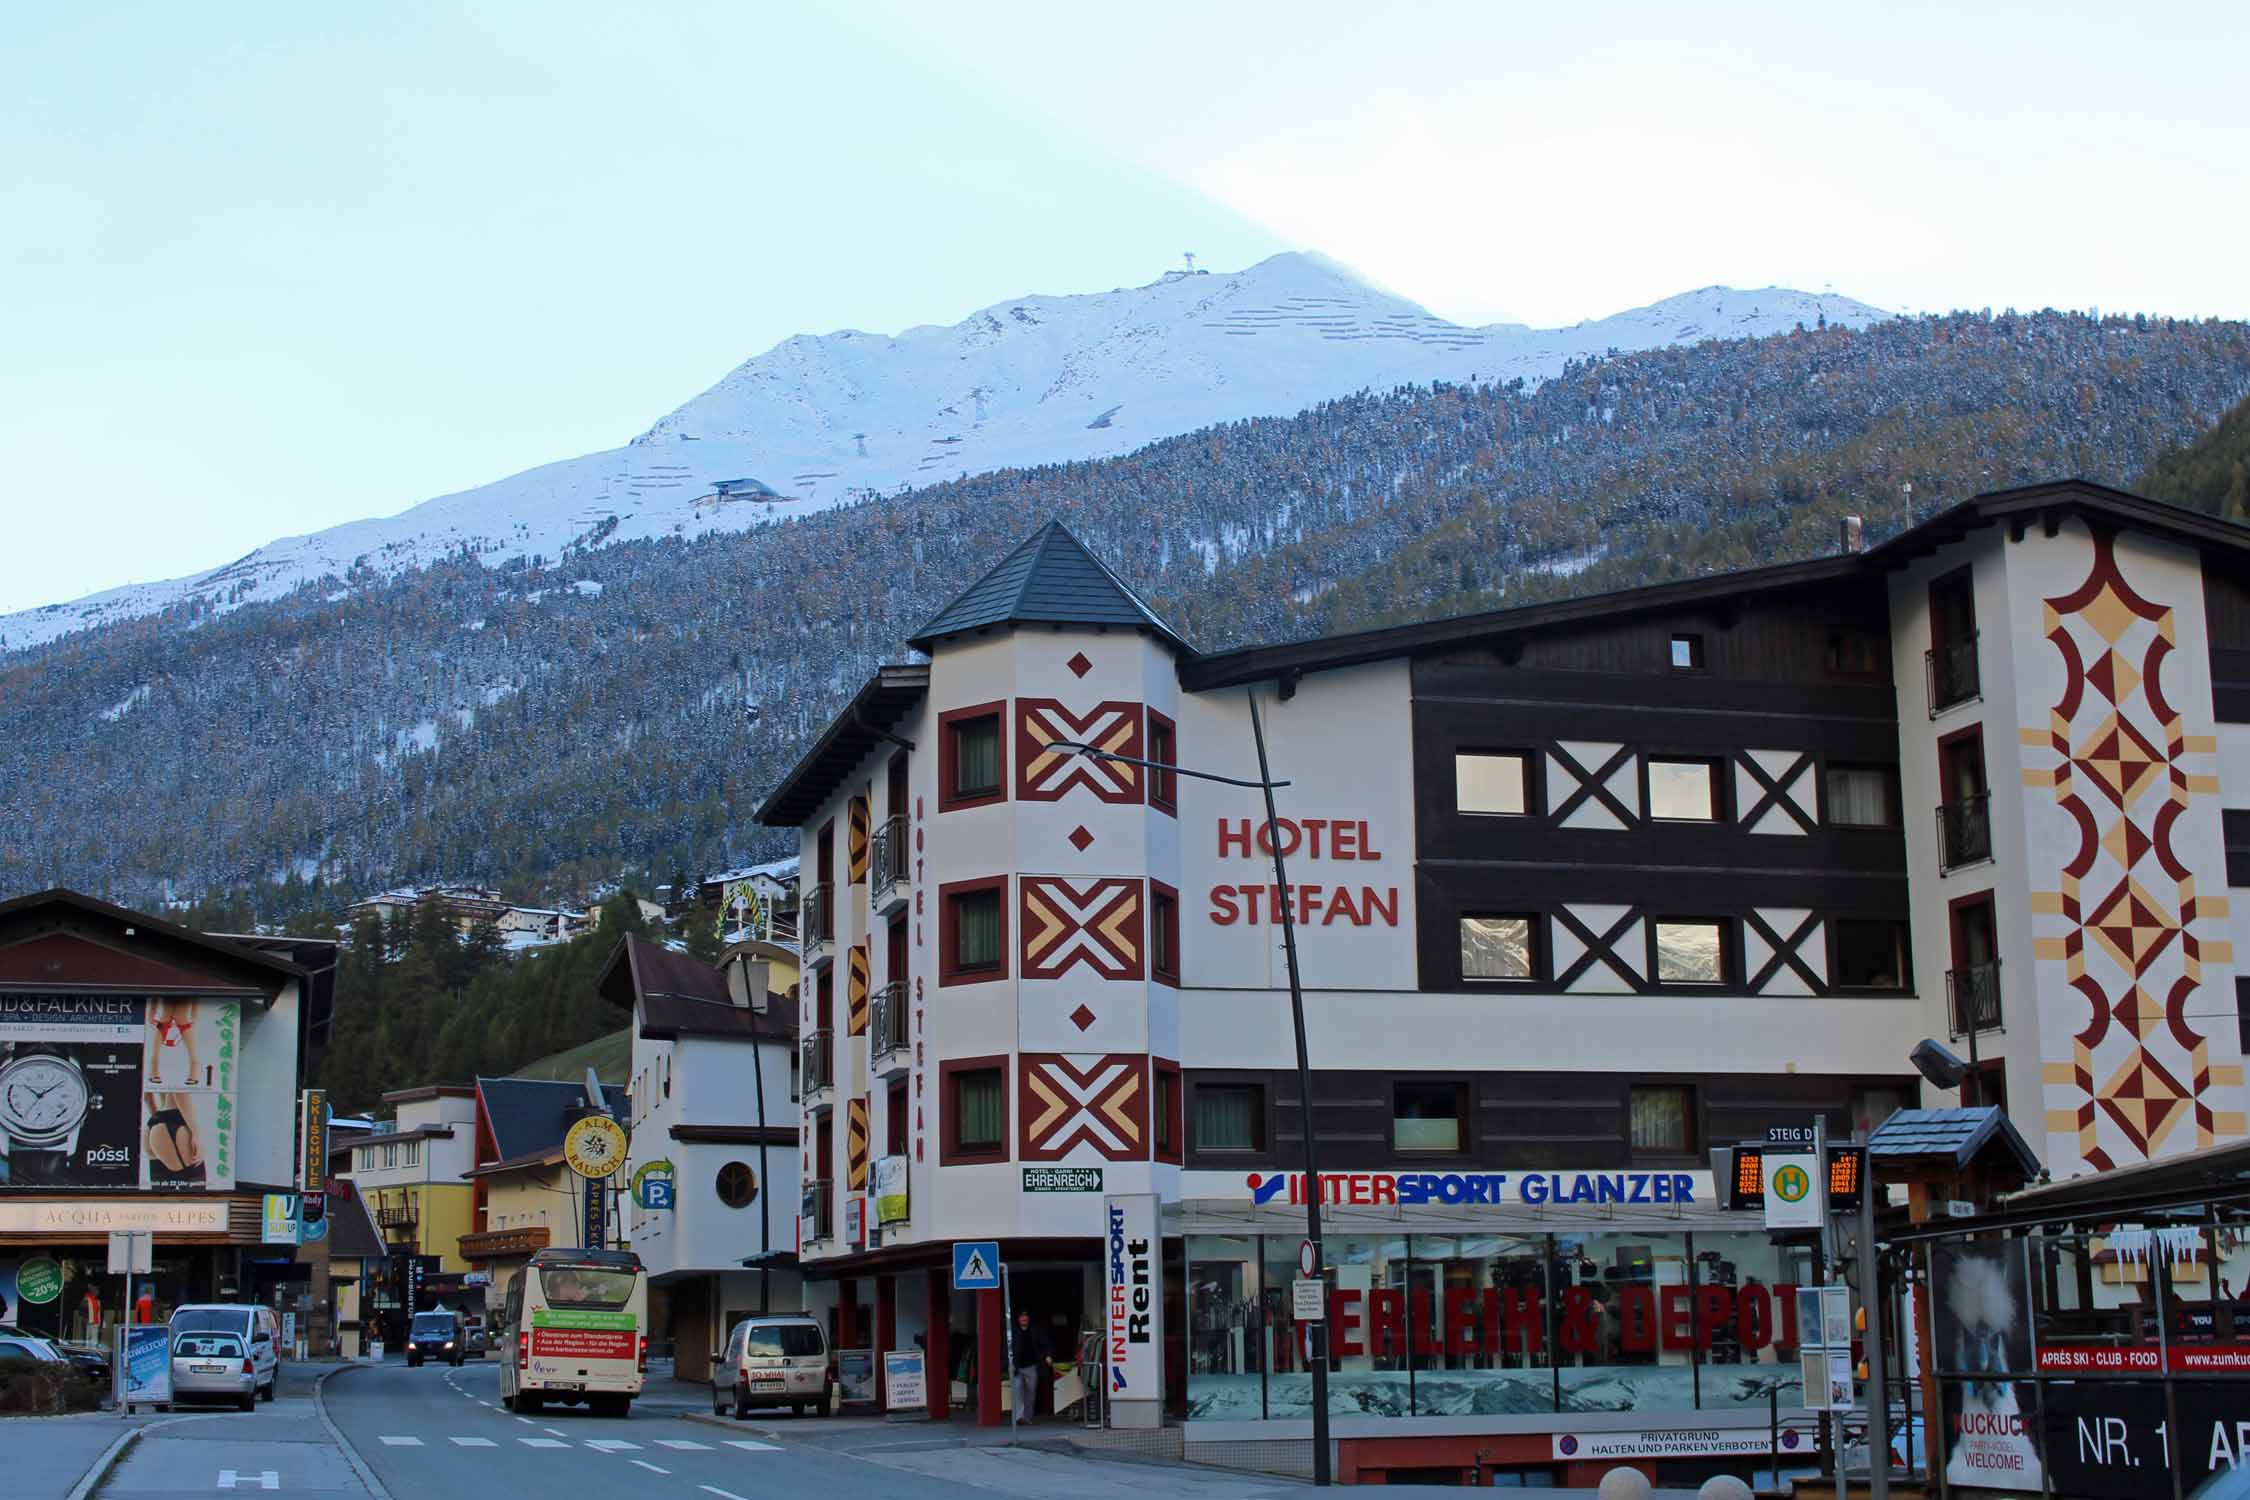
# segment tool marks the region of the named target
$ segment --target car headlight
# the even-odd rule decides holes
[[[454,1347],[453,1341],[446,1341],[443,1346],[444,1348],[449,1349]]]

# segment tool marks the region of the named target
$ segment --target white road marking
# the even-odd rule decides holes
[[[571,1446],[568,1442],[553,1438],[532,1437],[530,1438],[519,1438],[518,1442],[525,1446],[544,1449],[566,1449]]]
[[[479,1404],[489,1409],[495,1407],[493,1402],[480,1401]]]
[[[529,1417],[519,1416],[515,1419],[526,1425],[538,1425]]]
[[[454,1445],[467,1448],[492,1448],[498,1446],[494,1440],[480,1437],[473,1437],[455,1436],[450,1439]]]
[[[553,1436],[561,1437],[566,1435],[563,1430],[547,1427],[542,1430]]]
[[[633,1459],[628,1462],[652,1472],[662,1475],[669,1475],[671,1471],[640,1459]]]
[[[658,1439],[657,1446],[680,1451],[711,1451],[710,1445],[692,1440],[676,1439]]]
[[[620,1439],[591,1439],[586,1441],[586,1446],[605,1452],[639,1451],[640,1447],[638,1443]]]
[[[727,1446],[748,1451],[779,1451],[779,1445],[753,1440],[725,1440]]]
[[[423,1446],[423,1442],[421,1438],[413,1436],[403,1436],[383,1435],[380,1440],[385,1446],[400,1446],[404,1447]]]
[[[710,1494],[721,1497],[725,1500],[745,1500],[745,1498],[719,1488],[705,1484],[698,1487]]]
[[[280,1482],[277,1471],[267,1470],[251,1474],[242,1474],[232,1469],[220,1470],[214,1487],[231,1490],[254,1481],[259,1488],[266,1490],[279,1490]]]

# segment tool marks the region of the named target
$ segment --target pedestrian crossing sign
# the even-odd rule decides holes
[[[999,1249],[997,1241],[961,1241],[954,1244],[952,1284],[956,1290],[990,1290],[999,1287]]]

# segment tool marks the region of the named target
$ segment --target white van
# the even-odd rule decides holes
[[[546,1402],[585,1403],[598,1414],[622,1417],[644,1386],[647,1356],[647,1276],[638,1256],[628,1251],[541,1249],[509,1285],[503,1318],[500,1384],[504,1407],[521,1415],[538,1411]]]
[[[755,1315],[736,1325],[713,1372],[713,1412],[722,1415],[730,1405],[737,1421],[746,1417],[753,1406],[788,1406],[801,1418],[809,1407],[822,1417],[830,1415],[830,1364],[823,1326],[814,1317],[799,1315]]]
[[[273,1401],[277,1383],[281,1333],[278,1318],[270,1308],[255,1304],[195,1304],[178,1307],[168,1321],[174,1344],[182,1333],[227,1332],[240,1336],[249,1355],[260,1399]]]

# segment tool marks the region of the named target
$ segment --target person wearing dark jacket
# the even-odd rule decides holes
[[[1034,1417],[1041,1370],[1052,1366],[1045,1335],[1034,1327],[1029,1311],[1018,1311],[1013,1338],[1013,1408],[1018,1422],[1030,1422]]]

